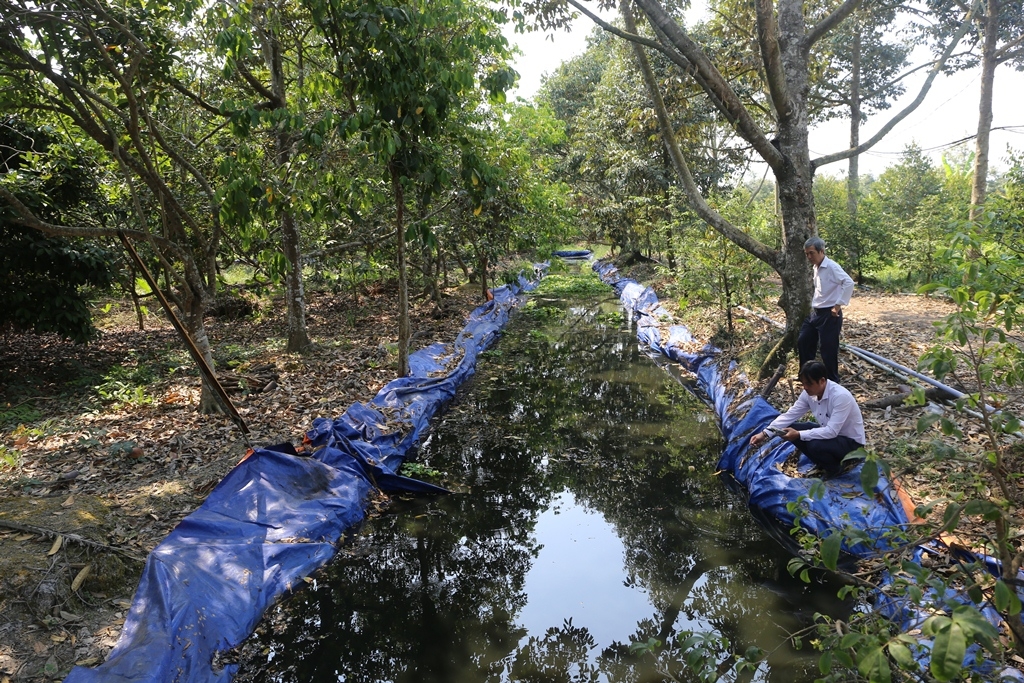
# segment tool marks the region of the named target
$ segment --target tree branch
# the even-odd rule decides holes
[[[781,120],[790,118],[792,108],[781,57],[781,53],[778,40],[779,30],[772,0],[755,0],[757,27],[757,40],[765,67],[767,82],[776,113]]]
[[[61,226],[49,223],[40,219],[8,189],[0,185],[0,198],[6,201],[18,214],[10,220],[19,224],[53,236],[90,238],[107,237],[116,237],[119,231],[115,228],[75,226]],[[120,231],[136,239],[156,242],[160,247],[174,252],[179,258],[183,255],[175,244],[165,238],[143,231],[122,229]]]
[[[914,101],[897,114],[888,122],[871,138],[854,148],[828,155],[812,160],[811,164],[813,171],[825,165],[846,159],[858,155],[874,146],[879,141],[901,121],[914,111],[924,100],[936,77],[957,45],[969,29],[973,20],[973,12],[976,6],[966,16],[944,51],[940,59],[936,61],[926,80]]]
[[[681,53],[692,64],[704,81],[697,81],[705,91],[712,96],[712,100],[721,102],[728,120],[742,138],[749,142],[761,157],[777,172],[782,171],[786,163],[785,158],[779,150],[774,147],[725,79],[700,47],[685,33],[657,0],[635,0],[653,26],[657,27],[668,39],[673,47]]]
[[[809,50],[812,46],[832,29],[849,16],[859,5],[862,0],[846,0],[843,4],[831,13],[809,31],[807,33],[804,38],[804,49]]]
[[[284,102],[253,75],[245,65],[236,58],[234,62],[235,67],[246,82],[260,95],[272,103],[272,108],[278,108],[286,106]]]
[[[693,178],[674,134],[671,122],[655,77],[642,46],[634,42],[633,49],[641,70],[645,84],[654,103],[663,142],[683,187],[684,192],[693,210],[709,225],[725,237],[753,255],[757,258],[775,267],[778,262],[778,254],[732,224],[706,203]],[[629,0],[620,0],[620,9],[628,31],[636,33],[635,22],[629,6]]]

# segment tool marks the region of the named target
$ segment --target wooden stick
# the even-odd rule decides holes
[[[124,549],[103,544],[83,537],[79,535],[66,533],[38,526],[21,524],[0,519],[0,527],[22,532],[38,534],[48,538],[55,538],[62,535],[65,540],[119,554],[138,562],[144,563],[145,559],[132,554]]]
[[[884,408],[890,406],[898,406],[903,404],[906,399],[912,394],[908,391],[879,398],[864,402],[863,406],[867,408]],[[949,393],[939,388],[927,388],[924,393],[926,398],[932,400],[947,400],[952,397]]]
[[[780,364],[771,378],[760,393],[762,398],[767,398],[769,394],[773,391],[776,385],[781,378],[785,371],[786,365],[784,364]]]

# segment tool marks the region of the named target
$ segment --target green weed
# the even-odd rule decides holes
[[[21,452],[15,449],[10,449],[0,443],[0,470],[9,469],[15,470],[20,469],[21,463]]]
[[[438,479],[442,477],[442,472],[421,463],[405,462],[400,469],[400,474],[407,477],[421,479]]]
[[[620,311],[612,311],[608,312],[601,312],[596,315],[595,320],[598,324],[617,327],[623,325],[625,322],[625,315]]]
[[[116,406],[131,405],[148,405],[153,403],[154,398],[146,390],[146,386],[155,379],[155,374],[150,366],[141,364],[134,366],[118,366],[111,369],[103,378],[103,382],[95,386],[94,390],[101,399]]]
[[[533,319],[544,320],[560,318],[564,313],[560,308],[539,305],[535,300],[530,300],[523,308],[523,313]]]
[[[11,406],[4,410],[0,410],[0,428],[9,428],[19,424],[34,422],[42,418],[42,413],[29,403],[22,403],[22,404]]]
[[[560,274],[550,275],[541,280],[539,287],[535,290],[537,294],[557,296],[578,295],[598,295],[610,293],[610,288],[602,282],[596,274],[591,271],[574,274]]]

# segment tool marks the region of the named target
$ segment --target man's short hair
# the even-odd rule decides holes
[[[826,246],[824,240],[818,236],[814,236],[806,240],[804,244],[804,249],[812,248],[819,252],[824,252]]]
[[[801,368],[798,375],[798,379],[803,383],[814,384],[827,377],[827,371],[823,363],[818,361],[807,361]]]

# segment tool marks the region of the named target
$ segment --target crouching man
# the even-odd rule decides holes
[[[811,361],[803,364],[798,379],[804,389],[792,407],[773,421],[766,430],[751,437],[750,444],[755,447],[768,440],[773,432],[791,443],[830,477],[840,473],[842,460],[847,454],[864,446],[866,440],[862,414],[852,394],[839,384],[827,379],[827,370],[821,362]],[[811,413],[818,422],[796,422],[807,413]]]

